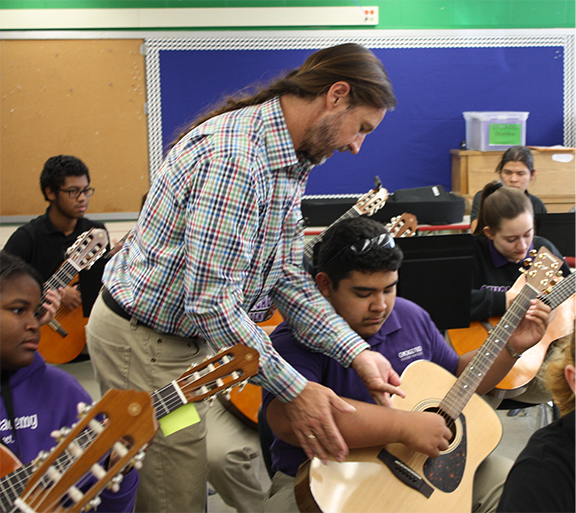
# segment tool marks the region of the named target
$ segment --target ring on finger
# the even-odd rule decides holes
[[[310,434],[308,434],[307,437],[309,439],[316,439],[316,436],[312,433]]]

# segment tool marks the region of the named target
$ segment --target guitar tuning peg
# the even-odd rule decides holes
[[[87,510],[91,510],[94,509],[94,510],[101,504],[101,500],[99,496],[95,496],[91,501],[89,501],[86,507]]]
[[[215,397],[213,394],[211,397],[207,399],[208,406],[211,407],[214,402],[215,398]]]
[[[140,451],[140,452],[136,454],[132,461],[133,466],[138,470],[142,468],[144,457],[145,459],[145,453],[144,451]]]
[[[45,460],[49,457],[50,453],[51,452],[45,451],[40,451],[36,458],[33,460],[32,465],[34,470],[37,470]]]
[[[112,490],[115,494],[119,491],[120,487],[120,485],[123,479],[123,475],[121,474],[117,474],[119,475],[114,476],[108,486],[108,489]]]
[[[527,269],[523,268],[519,268],[519,272],[522,274],[526,275],[528,273]]]
[[[239,392],[242,392],[245,387],[247,383],[247,380],[245,380],[239,384],[238,389]]]
[[[68,435],[71,431],[71,429],[67,427],[62,427],[61,429],[53,431],[50,434],[51,437],[55,439],[59,443],[63,441]]]
[[[533,249],[529,251],[530,256],[532,257],[536,257],[538,253],[537,250]]]
[[[81,418],[85,416],[91,411],[92,407],[93,406],[82,402],[81,402],[77,404],[78,417]]]

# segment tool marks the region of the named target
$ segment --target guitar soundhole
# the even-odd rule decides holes
[[[442,410],[438,407],[430,407],[423,410],[429,412],[436,413],[440,415],[445,419],[447,427],[450,429],[452,434],[450,440],[451,445],[457,435],[456,429],[456,425],[455,420]]]

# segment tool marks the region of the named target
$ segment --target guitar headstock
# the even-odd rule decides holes
[[[530,257],[524,260],[523,265],[530,269],[520,269],[526,276],[526,284],[529,285],[538,292],[542,292],[549,293],[551,289],[555,284],[557,280],[555,278],[561,274],[560,270],[561,264],[559,260],[547,247],[543,246],[538,251],[534,250],[530,251]]]
[[[105,229],[97,228],[93,228],[88,231],[80,235],[74,243],[67,251],[67,262],[74,266],[78,271],[90,268],[99,257],[106,251],[106,247],[108,243],[108,237]]]
[[[61,430],[63,440],[49,453],[42,453],[34,463],[36,469],[30,478],[23,493],[14,503],[21,511],[75,513],[99,504],[98,495],[109,482],[118,483],[121,479],[121,473],[133,460],[137,462],[144,456],[140,452],[154,436],[156,429],[154,410],[150,395],[145,392],[109,390],[98,403],[90,407],[84,407],[80,413],[85,416],[72,428]],[[118,457],[108,470],[101,465],[113,448]],[[68,463],[65,468],[57,463],[64,458]],[[105,417],[106,421],[103,425],[96,417]]]
[[[387,190],[381,187],[377,187],[370,191],[358,199],[353,208],[361,215],[371,216],[385,205],[389,195]]]
[[[225,391],[257,374],[258,370],[259,352],[242,344],[236,344],[199,364],[190,368],[179,377],[176,381],[181,390],[189,402],[198,402],[217,394]]]
[[[418,224],[416,216],[412,214],[408,213],[404,213],[400,216],[397,216],[391,219],[389,223],[385,226],[393,238],[407,237],[415,235],[417,228]]]

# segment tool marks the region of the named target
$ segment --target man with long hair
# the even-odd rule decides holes
[[[267,335],[249,317],[250,310],[262,297],[269,296],[285,319],[289,320],[299,341],[314,350],[331,355],[346,367],[352,366],[380,402],[386,403],[391,392],[398,393],[399,378],[385,358],[374,352],[336,313],[319,293],[303,267],[303,226],[300,204],[310,170],[337,151],[358,153],[366,136],[374,130],[397,101],[383,66],[371,51],[357,44],[344,44],[314,52],[304,64],[250,97],[232,98],[188,127],[173,145],[152,185],[132,237],[106,267],[103,290],[95,305],[87,329],[89,350],[101,388],[133,388],[153,391],[178,377],[189,365],[210,351],[242,342],[260,352],[260,372],[254,381],[286,402],[291,423],[308,455],[344,457],[348,449],[334,422],[333,410],[353,410],[327,388],[307,381],[275,352]],[[205,511],[206,471],[204,405],[197,405],[201,420],[167,437],[158,434],[143,464],[136,511]]]

